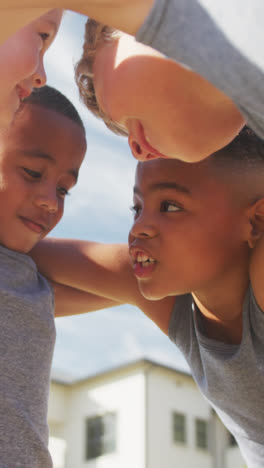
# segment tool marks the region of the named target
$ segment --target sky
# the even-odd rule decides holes
[[[64,16],[61,28],[54,43],[46,55],[45,63],[49,85],[55,87],[65,94],[74,104],[82,117],[85,126],[88,145],[86,156],[80,172],[78,183],[66,200],[64,217],[57,227],[53,230],[51,236],[82,239],[104,242],[125,242],[132,222],[132,192],[136,162],[131,155],[126,138],[117,136],[111,133],[102,122],[92,116],[80,102],[77,87],[74,82],[74,66],[81,55],[86,17],[68,12]],[[127,305],[117,307],[78,316],[56,319],[57,335],[53,365],[53,376],[60,377],[66,380],[84,378],[138,359],[147,358],[175,368],[186,370],[187,364],[178,350],[153,322],[147,318],[137,308]]]

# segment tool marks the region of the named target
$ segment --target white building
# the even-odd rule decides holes
[[[202,468],[245,468],[245,464],[232,438],[200,393],[190,375],[148,360],[141,360],[80,381],[69,383],[54,379],[52,382],[49,408],[50,448],[54,462],[54,468]]]

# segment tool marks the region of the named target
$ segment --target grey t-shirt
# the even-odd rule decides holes
[[[0,312],[1,316],[0,339],[0,468],[52,468],[52,462],[48,450],[47,408],[51,365],[55,340],[55,331],[53,311],[53,293],[46,279],[39,274],[35,264],[31,258],[26,255],[12,251],[0,246]]]
[[[199,311],[195,305],[190,294],[177,297],[169,325],[169,337],[179,348],[183,353],[190,367],[193,376],[201,391],[214,408],[225,425],[236,438],[246,462],[248,468],[264,468],[264,433],[263,429],[264,417],[264,314],[255,301],[251,287],[249,287],[243,306],[243,336],[240,345],[227,344],[208,338],[204,333]]]
[[[205,0],[156,0],[150,13],[137,35],[137,39],[153,47],[177,61],[185,64],[212,83],[226,94],[231,97],[244,115],[248,124],[260,137],[264,138],[264,52],[263,48],[264,40],[264,0],[223,0],[219,1]]]

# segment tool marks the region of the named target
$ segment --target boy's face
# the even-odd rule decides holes
[[[104,113],[123,128],[133,139],[130,146],[134,155],[133,146],[138,142],[142,148],[149,148],[149,152],[157,156],[164,155],[175,157],[174,135],[175,131],[174,105],[175,101],[175,75],[179,66],[170,60],[164,59],[163,55],[149,47],[136,42],[134,38],[123,33],[119,40],[104,44],[97,52],[94,68],[94,81],[97,99]],[[166,139],[160,138],[162,134],[166,134]],[[142,158],[146,159],[143,153]]]
[[[6,127],[12,120],[15,112],[18,108],[22,99],[28,96],[34,87],[36,88],[42,86],[46,83],[46,77],[43,62],[43,58],[46,51],[54,39],[60,24],[62,14],[62,10],[58,9],[54,9],[26,26],[10,37],[5,43],[0,46],[0,67],[1,71],[0,80],[0,127]]]
[[[86,151],[86,143],[84,134],[79,125],[58,113],[35,105],[25,104],[24,108],[19,112],[8,130],[0,137],[0,244],[10,249],[26,253],[41,239],[49,233],[59,221],[63,215],[64,203],[67,192],[74,186],[77,180],[78,172]]]
[[[111,42],[106,42],[99,46],[96,52],[93,70],[94,74],[94,85],[98,104],[103,113],[128,134],[128,141],[133,155],[139,160],[146,160],[158,157],[167,157],[193,161],[197,156],[195,151],[190,152],[189,142],[185,143],[184,135],[190,134],[192,128],[196,133],[197,148],[200,144],[204,149],[204,139],[208,140],[207,151],[217,150],[217,145],[222,146],[230,141],[230,132],[226,132],[226,140],[222,139],[220,144],[215,135],[211,133],[209,141],[207,134],[209,124],[206,115],[212,115],[218,105],[220,109],[220,115],[223,115],[222,100],[226,106],[227,100],[216,88],[185,67],[165,57],[156,50],[137,42],[130,35],[122,34],[120,38]],[[201,127],[197,128],[197,120],[202,122]],[[198,156],[200,160],[204,155],[199,152]],[[236,133],[240,129],[236,126]]]
[[[213,290],[230,272],[234,271],[243,256],[247,254],[248,248],[244,238],[245,208],[235,198],[230,187],[212,174],[212,169],[206,160],[200,163],[190,164],[174,160],[157,159],[138,164],[136,175],[134,202],[135,220],[129,236],[129,244],[133,267],[142,294],[149,299],[159,299],[166,296],[193,292],[197,294]]]

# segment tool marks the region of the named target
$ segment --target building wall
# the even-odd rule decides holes
[[[226,454],[226,468],[246,468],[246,464],[244,460],[241,455],[240,451],[238,447],[231,447],[233,448],[228,448]]]
[[[50,430],[50,449],[55,468],[160,468],[164,466],[168,468],[246,468],[238,447],[228,447],[228,433],[198,389],[191,377],[150,363],[146,362],[73,385],[67,385],[52,383],[51,387],[48,418]],[[88,417],[101,416],[111,412],[117,415],[117,444],[114,453],[100,456],[91,460],[86,460],[85,452],[86,442],[86,421]],[[209,436],[208,441],[210,449],[197,449],[195,434],[195,418],[207,421],[209,425]],[[186,442],[182,443],[173,441],[173,412],[184,414],[186,418]]]
[[[55,423],[51,424],[51,434],[54,428],[58,437],[64,435],[66,446],[65,468],[125,468],[144,468],[145,451],[144,426],[144,416],[145,412],[144,403],[144,377],[143,373],[138,372],[131,375],[120,375],[116,377],[100,379],[92,383],[85,382],[68,388],[67,408],[65,408],[65,414],[67,414],[67,420],[63,431],[59,432]],[[86,418],[94,416],[103,415],[109,412],[115,412],[117,415],[117,448],[115,453],[101,456],[95,459],[89,461],[85,459],[85,430]]]
[[[210,410],[208,404],[202,396],[193,381],[190,377],[153,367],[149,369],[148,378],[148,452],[146,468],[160,468],[165,465],[168,468],[186,467],[191,468],[212,468],[212,458],[208,450],[204,449],[197,449],[195,442],[195,418],[198,418],[209,421],[210,415]],[[175,411],[186,415],[187,429],[187,438],[186,443],[173,442],[173,432],[172,415]]]
[[[48,419],[50,436],[49,443],[49,449],[53,460],[54,468],[65,468],[66,451],[67,447],[65,436],[65,430],[67,426],[68,422],[67,407],[68,409],[68,400],[69,390],[67,386],[59,384],[52,382],[50,390],[48,414]]]

